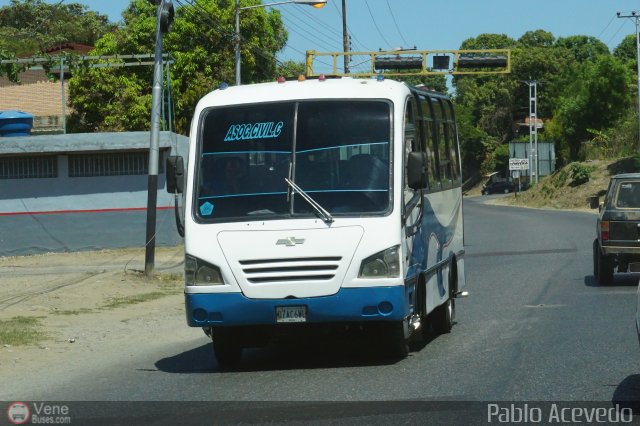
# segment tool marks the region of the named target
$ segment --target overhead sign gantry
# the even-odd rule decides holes
[[[318,52],[311,50],[306,52],[306,75],[310,77],[319,75],[317,63],[327,70],[321,73],[333,75],[360,77],[375,76],[382,73],[386,76],[431,75],[503,74],[511,73],[511,51],[507,49],[485,49],[483,50],[434,50],[430,51],[406,50],[400,50],[369,52]],[[338,64],[339,58],[348,57],[349,62],[356,62],[351,68],[363,70],[345,73],[339,71]],[[331,65],[323,60],[331,57]]]

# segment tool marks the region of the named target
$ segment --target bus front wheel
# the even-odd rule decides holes
[[[232,330],[221,328],[212,330],[212,342],[216,360],[219,366],[223,369],[235,368],[241,360],[243,348],[239,341],[234,335]]]
[[[387,350],[389,356],[395,358],[406,358],[409,353],[409,336],[407,336],[408,324],[406,320],[395,322],[383,323],[388,351]]]

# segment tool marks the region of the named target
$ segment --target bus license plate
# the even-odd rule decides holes
[[[280,306],[276,308],[276,322],[281,323],[302,322],[306,322],[306,306]]]

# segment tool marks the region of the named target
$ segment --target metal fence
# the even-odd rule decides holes
[[[556,168],[555,143],[548,141],[542,142],[538,141],[538,176],[546,176],[552,174]],[[509,155],[511,159],[528,159],[529,142],[509,142]],[[523,176],[529,176],[529,170],[523,170],[519,173]],[[533,167],[534,160],[530,159],[530,167]]]

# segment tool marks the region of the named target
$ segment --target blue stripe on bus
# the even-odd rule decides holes
[[[193,327],[214,326],[257,325],[276,324],[275,315],[276,306],[307,306],[307,323],[347,322],[352,321],[398,321],[409,315],[410,311],[407,295],[407,287],[403,285],[398,286],[351,288],[342,288],[333,295],[314,297],[278,299],[249,299],[241,293],[207,293],[185,294],[186,313],[188,325]]]
[[[197,198],[200,200],[215,199],[226,198],[239,197],[248,196],[271,195],[285,195],[288,193],[286,192],[266,192],[264,193],[257,193],[235,194],[227,194],[225,195],[207,196]]]
[[[345,145],[341,145],[329,147],[317,148],[305,150],[299,150],[295,152],[299,154],[301,153],[305,153],[317,151],[327,150],[343,148],[352,147],[370,146],[375,145],[387,145],[390,143],[388,142],[375,142],[371,143],[355,144]]]
[[[329,147],[317,148],[296,151],[297,154],[304,153],[336,149],[352,147],[360,147],[378,145],[388,145],[390,142],[373,142],[371,143],[341,145]],[[237,154],[259,154],[263,153],[270,154],[292,154],[292,151],[255,151],[249,150],[247,151],[221,152],[213,152],[203,153],[202,156],[214,155]]]

